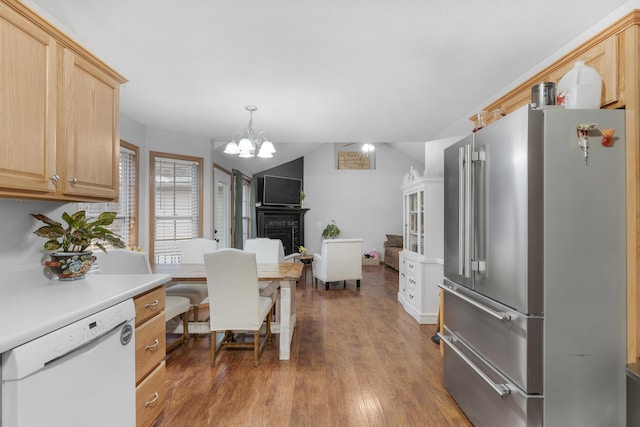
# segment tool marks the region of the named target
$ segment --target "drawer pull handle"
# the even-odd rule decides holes
[[[144,406],[147,407],[155,403],[159,398],[159,393],[157,392],[155,392],[153,399],[150,401],[146,402]]]
[[[478,309],[495,318],[501,321],[508,321],[512,320],[512,316],[508,313],[498,312],[487,307],[460,293],[448,287],[441,284],[437,284],[437,286],[447,292],[448,292]]]
[[[157,339],[155,339],[154,344],[150,345],[147,345],[145,348],[145,350],[148,350],[156,348],[159,344],[159,340]]]
[[[511,390],[508,385],[504,384],[496,384],[477,366],[460,350],[453,344],[453,338],[444,334],[438,333],[438,337],[452,350],[472,369],[499,395],[502,397],[504,397],[511,394]]]
[[[159,305],[159,301],[157,299],[152,303],[147,303],[145,306],[146,309],[151,308]]]

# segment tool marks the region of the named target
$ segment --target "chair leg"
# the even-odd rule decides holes
[[[270,326],[273,320],[273,311],[270,311],[267,317],[266,331],[267,335],[266,337],[267,341],[267,343],[271,343],[272,341],[272,337],[271,328]]]
[[[325,290],[329,290],[329,282],[325,282]]]
[[[183,339],[185,344],[187,344],[190,337],[188,327],[188,310],[187,312],[182,314],[181,316],[183,321]]]
[[[260,353],[259,348],[260,348],[259,335],[259,330],[258,330],[254,332],[254,366],[257,367]]]
[[[210,365],[215,367],[216,363],[216,356],[218,351],[216,341],[217,334],[216,331],[211,331],[210,336]]]
[[[346,288],[346,281],[347,280],[343,281],[343,287]]]
[[[194,322],[198,322],[199,320],[199,307],[198,305],[194,305]]]
[[[357,280],[357,288],[360,288],[360,280]]]

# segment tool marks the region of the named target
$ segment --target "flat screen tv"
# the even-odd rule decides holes
[[[299,207],[301,204],[302,179],[264,175],[263,192],[263,205],[274,206],[292,206]]]

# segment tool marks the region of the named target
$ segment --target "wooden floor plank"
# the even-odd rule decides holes
[[[471,424],[444,388],[442,377],[442,361],[438,347],[430,341],[436,325],[420,325],[403,310],[397,300],[398,273],[385,266],[365,266],[360,290],[352,283],[333,285],[327,292],[320,283],[317,289],[303,281],[297,284],[297,323],[291,347],[291,361],[280,361],[278,355],[278,337],[264,350],[257,368],[253,366],[252,352],[241,350],[221,351],[216,367],[209,366],[209,336],[192,337],[187,345],[180,346],[167,356],[168,397],[166,407],[155,423],[154,427],[197,426],[412,426],[463,427]],[[204,309],[201,317],[208,315]]]

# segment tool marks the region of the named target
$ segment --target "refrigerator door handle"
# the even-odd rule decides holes
[[[510,395],[511,391],[510,387],[506,384],[497,384],[490,378],[477,366],[460,350],[453,344],[454,338],[447,335],[442,334],[438,332],[438,337],[452,350],[472,369],[500,396],[503,397]]]
[[[458,151],[458,209],[458,275],[464,275],[464,270],[465,260],[464,256],[465,248],[465,174],[464,161],[465,147],[460,147]]]
[[[472,178],[471,169],[471,160],[472,148],[470,144],[459,148],[458,159],[459,185],[458,194],[459,198],[458,203],[458,252],[458,274],[467,278],[471,278],[471,211],[471,182]]]
[[[501,321],[510,321],[513,317],[508,313],[500,312],[493,310],[474,300],[456,291],[451,288],[441,284],[437,284],[438,287],[445,291],[450,293],[460,299],[489,315]]]

